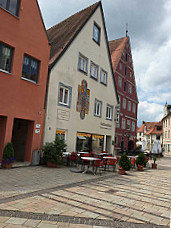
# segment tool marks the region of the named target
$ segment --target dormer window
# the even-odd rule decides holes
[[[0,7],[1,7],[13,14],[17,16],[18,16],[19,6],[20,0],[0,0]]]
[[[94,22],[93,33],[93,40],[98,44],[100,44],[100,27],[95,23]]]

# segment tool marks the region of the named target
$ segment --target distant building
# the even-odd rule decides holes
[[[94,151],[101,152],[103,151],[114,152],[115,124],[116,113],[115,108],[118,104],[118,100],[112,68],[105,25],[103,12],[101,2],[99,2],[77,13],[51,28],[47,31],[51,45],[51,52],[49,64],[49,76],[46,119],[45,128],[44,143],[54,141],[57,134],[66,141],[68,151]]]
[[[45,113],[44,104],[48,71],[48,63],[50,51],[50,47],[38,3],[36,0],[12,0],[4,1],[0,0],[0,83],[0,163],[3,155],[3,148],[7,143],[12,141],[14,148],[14,154],[16,161],[27,161],[31,163],[32,159],[33,150],[40,150],[42,146]]]
[[[163,134],[162,126],[162,122],[144,122],[144,120],[141,126],[137,131],[137,140],[142,142],[144,138],[145,142],[146,150],[151,151],[152,149],[153,142],[156,140],[160,140],[161,145],[163,141],[162,133]]]
[[[164,109],[164,116],[162,120],[163,126],[163,146],[165,150],[165,152],[171,152],[171,105],[168,105],[166,102]]]
[[[109,44],[114,75],[116,83],[117,90],[120,103],[120,107],[118,108],[118,112],[116,120],[116,125],[115,148],[116,151],[125,150],[134,150],[136,147],[136,137],[137,119],[138,99],[137,95],[135,78],[133,65],[133,61],[131,51],[130,41],[129,37],[125,37],[116,40],[110,41]]]

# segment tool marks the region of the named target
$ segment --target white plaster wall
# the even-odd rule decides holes
[[[51,71],[49,85],[48,101],[46,119],[45,128],[44,143],[53,141],[55,138],[56,129],[62,129],[67,130],[67,151],[76,151],[76,141],[77,131],[111,136],[113,141],[115,136],[115,127],[114,116],[113,117],[113,121],[106,120],[106,107],[107,103],[114,106],[114,114],[116,114],[115,107],[117,103],[116,95],[108,55],[101,13],[100,8],[98,8],[94,14],[75,39],[70,46]],[[85,120],[81,120],[80,113],[76,111],[76,107],[78,95],[78,84],[79,86],[84,78],[88,84],[88,89],[90,89],[90,96],[89,113],[85,115]],[[72,87],[72,95],[71,108],[60,106],[58,106],[58,90],[59,82]],[[86,56],[88,59],[88,74],[87,76],[78,70],[78,62],[79,52]],[[90,60],[99,65],[99,81],[90,78]],[[101,27],[101,35],[100,46],[93,41],[93,31],[94,21]],[[102,118],[96,117],[94,115],[94,108],[95,98],[99,100],[103,101],[102,108]],[[100,83],[100,67],[101,67],[108,72],[108,82],[106,87]],[[57,119],[57,110],[67,111],[69,115],[69,121],[61,120]],[[108,124],[112,127],[105,127],[108,129],[102,129],[100,123]],[[112,147],[112,153],[114,148]]]

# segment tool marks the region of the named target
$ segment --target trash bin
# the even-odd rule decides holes
[[[32,165],[39,165],[40,163],[40,150],[35,150],[34,152],[33,150],[32,161]]]

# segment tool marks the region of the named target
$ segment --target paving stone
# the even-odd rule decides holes
[[[38,225],[41,221],[42,220],[35,220],[29,219],[22,225],[32,227],[37,227]]]
[[[21,225],[23,224],[28,220],[23,218],[18,218],[12,217],[5,222],[8,223],[16,225]]]

